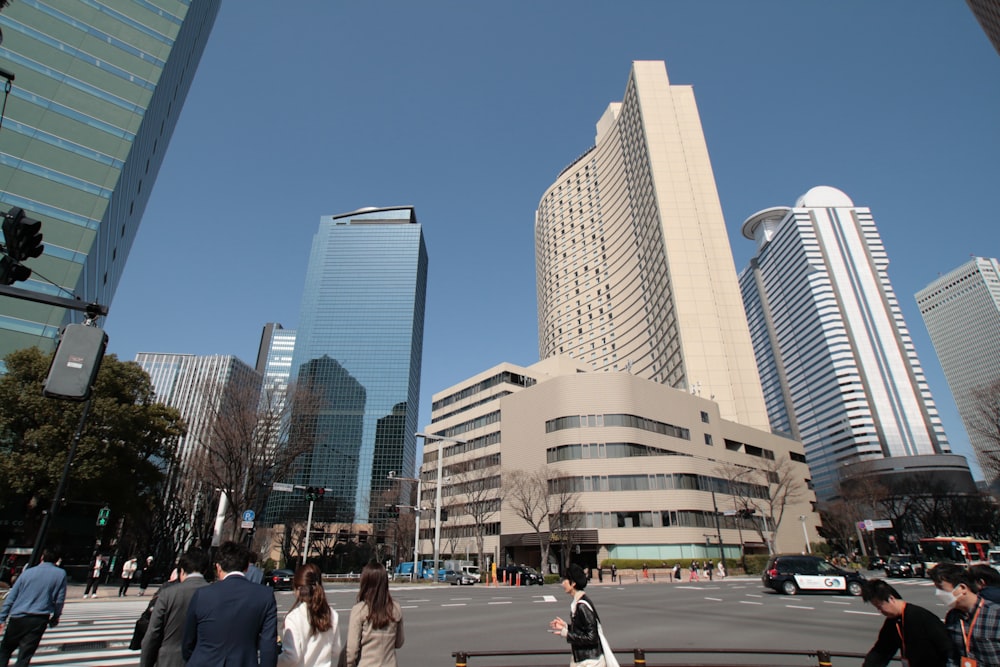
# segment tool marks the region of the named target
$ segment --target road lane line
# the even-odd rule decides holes
[[[443,603],[439,606],[446,607],[462,607],[467,606],[466,603]]]
[[[744,595],[751,597],[761,598],[764,597],[760,594],[755,594],[749,593]]]
[[[882,616],[882,614],[878,612],[857,611],[853,610],[842,610],[846,613],[851,614],[867,615],[878,616]]]
[[[851,605],[852,603],[844,601],[836,601],[824,600],[823,602],[827,604],[844,605]]]
[[[763,605],[763,603],[762,602],[748,601],[742,601],[742,600],[738,602],[741,604],[759,605]]]
[[[401,605],[401,609],[414,609],[419,608],[419,605]]]
[[[493,602],[488,602],[488,605],[497,605],[508,604],[512,604],[512,601],[491,601]]]
[[[812,610],[816,609],[814,607],[795,605],[786,605],[785,604],[786,608],[797,609]]]
[[[708,597],[703,598],[706,600],[715,601],[724,601],[720,598]]]

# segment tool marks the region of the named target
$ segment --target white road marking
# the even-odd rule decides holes
[[[541,601],[548,602],[556,602],[557,600],[555,596],[551,595],[543,595]]]
[[[720,598],[708,597],[703,598],[706,600],[715,601],[724,601]]]
[[[761,598],[764,597],[760,594],[755,594],[749,593],[744,595],[751,597]]]
[[[792,605],[785,605],[787,609],[788,608],[797,609],[812,610],[816,609],[813,607],[806,606]]]
[[[823,602],[827,604],[844,605],[851,605],[852,603],[844,601],[838,601],[824,600]]]
[[[882,614],[878,612],[857,611],[853,610],[844,610],[843,609],[844,613],[864,615],[878,616],[882,616]]]
[[[744,604],[759,605],[763,605],[763,603],[762,602],[748,601],[739,601],[739,603]]]
[[[492,602],[488,602],[488,605],[497,605],[508,604],[512,604],[512,601],[494,601]]]

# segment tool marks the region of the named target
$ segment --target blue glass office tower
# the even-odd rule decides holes
[[[0,67],[16,75],[8,97],[0,137],[0,210],[17,206],[42,223],[45,249],[42,256],[25,263],[36,273],[17,287],[65,297],[67,290],[87,302],[111,303],[159,169],[222,0],[16,0],[0,13],[3,41],[0,47]],[[0,301],[0,355],[33,345],[52,350],[59,328],[74,315],[60,308],[4,297]]]
[[[307,394],[312,402],[308,410],[291,407],[298,436],[312,442],[311,452],[300,457],[294,483],[331,489],[314,510],[314,520],[324,522],[366,523],[378,517],[370,509],[388,489],[388,472],[411,475],[414,469],[428,256],[413,207],[368,208],[342,215],[324,216],[314,240],[309,261],[292,364],[292,376],[297,378],[297,394]],[[272,493],[269,519],[275,523],[305,519],[301,494]]]

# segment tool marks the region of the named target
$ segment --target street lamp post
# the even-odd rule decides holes
[[[416,506],[400,505],[396,507],[408,507],[414,509],[415,523],[413,569],[411,576],[411,581],[416,582],[419,578],[419,534],[421,505],[422,482],[419,476],[413,478],[396,476],[395,471],[390,471],[387,479],[416,482],[417,487]]]
[[[799,519],[802,523],[803,534],[807,553],[811,553],[811,547],[808,535],[806,524],[807,515],[800,515]]]
[[[441,508],[442,467],[443,457],[443,445],[438,447],[437,458],[435,517],[434,547],[433,552],[434,581],[437,582],[439,578],[438,563],[440,554]],[[425,444],[429,441],[445,442],[449,442],[457,444],[467,444],[466,440],[418,432],[414,436],[424,438]]]

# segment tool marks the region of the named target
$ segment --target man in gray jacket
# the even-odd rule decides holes
[[[209,564],[208,556],[202,549],[192,548],[179,558],[180,583],[162,587],[155,602],[147,631],[142,641],[140,667],[183,667],[185,662],[182,656],[182,643],[188,606],[192,597],[197,589],[207,585],[204,574]]]

